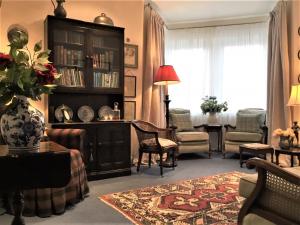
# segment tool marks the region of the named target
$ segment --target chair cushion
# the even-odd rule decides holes
[[[260,129],[261,123],[261,115],[259,114],[243,114],[237,113],[236,126],[236,131],[247,132],[249,132],[258,133],[263,131]]]
[[[246,198],[250,196],[251,192],[254,190],[256,184],[257,178],[257,173],[253,174],[248,174],[244,176],[241,177],[239,184],[239,195]],[[285,170],[291,173],[295,174],[299,176],[300,174],[300,167],[292,167],[288,168],[282,168]]]
[[[254,214],[251,213],[246,215],[243,221],[243,225],[251,225],[255,224],[260,225],[275,225],[275,224],[255,214]]]
[[[170,116],[171,116],[172,124],[172,125],[177,127],[177,132],[182,131],[188,131],[193,130],[193,128],[192,123],[190,117],[190,113],[176,114],[171,113]]]
[[[235,141],[246,142],[261,142],[262,136],[263,135],[259,133],[241,132],[227,132],[225,136],[225,140]]]
[[[250,196],[250,195],[254,189],[256,185],[257,177],[258,176],[256,172],[255,174],[248,174],[240,178],[239,187],[239,195],[246,198]]]
[[[176,147],[177,145],[174,141],[167,139],[162,138],[158,138],[159,143],[161,146],[161,147],[165,148]],[[156,141],[155,138],[150,138],[152,139],[147,139],[143,141],[142,140],[142,145],[147,146],[154,146],[156,145]]]
[[[177,140],[181,142],[185,142],[198,141],[205,141],[209,139],[209,136],[207,132],[203,132],[192,131],[188,132],[177,132],[176,135]]]

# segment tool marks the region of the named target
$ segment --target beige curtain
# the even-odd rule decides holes
[[[273,11],[270,14],[269,32],[268,51],[268,77],[267,100],[268,98],[267,107],[267,118],[269,130],[269,143],[272,143],[272,131],[277,128],[285,129],[291,126],[291,113],[290,109],[287,105],[291,83],[290,84],[289,64],[288,43],[287,20],[287,3],[283,1],[279,1]]]
[[[269,143],[276,146],[278,145],[278,138],[272,138],[272,132],[278,128],[285,129],[292,126],[291,117],[291,112],[290,107],[287,106],[291,86],[289,68],[288,40],[287,19],[287,2],[281,0],[270,14],[269,32],[268,55],[268,89],[267,118],[269,130]],[[290,157],[285,155],[280,155],[279,161],[281,166],[290,166]]]
[[[165,40],[164,27],[164,23],[161,17],[151,8],[150,4],[145,6],[144,17],[144,62],[143,83],[142,106],[142,119],[153,123],[160,127],[163,127],[165,123],[164,120],[164,112],[163,97],[162,93],[161,86],[157,86],[153,84],[154,76],[160,65],[164,65],[164,44]]]

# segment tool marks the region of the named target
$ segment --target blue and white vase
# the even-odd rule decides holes
[[[9,150],[38,150],[40,145],[40,141],[43,135],[45,128],[44,117],[42,113],[31,105],[28,100],[26,96],[15,96],[12,102],[8,107],[5,113],[2,115],[0,123],[1,133],[5,142],[7,143]]]

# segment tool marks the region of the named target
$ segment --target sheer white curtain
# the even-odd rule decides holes
[[[252,24],[204,28],[199,28],[175,30],[168,30],[166,33],[166,64],[173,65],[181,81],[179,84],[169,86],[169,93],[171,100],[171,108],[177,107],[190,109],[195,123],[202,123],[206,121],[206,117],[202,116],[200,106],[203,97],[208,96],[216,96],[219,102],[226,101],[228,102],[229,109],[227,113],[222,113],[220,119],[222,123],[235,123],[235,114],[238,109],[253,107],[266,108],[267,84],[267,36],[268,28],[267,23]]]

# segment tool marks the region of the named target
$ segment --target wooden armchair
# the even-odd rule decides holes
[[[158,154],[160,158],[160,173],[163,177],[163,153],[170,153],[172,156],[172,167],[175,168],[175,155],[178,147],[176,141],[175,143],[174,137],[173,130],[169,128],[167,129],[157,127],[153,124],[145,121],[139,120],[131,122],[136,131],[139,143],[139,156],[137,168],[137,171],[139,171],[143,154],[144,153],[149,153],[149,167],[151,167],[151,154]]]
[[[246,199],[239,213],[238,220],[238,224],[268,224],[293,225],[300,224],[300,167],[296,167],[283,169],[276,165],[258,158],[253,158],[247,161],[247,166],[251,165],[256,166],[258,174],[257,181],[254,182],[255,186],[254,190],[250,192],[251,194]],[[253,222],[249,223],[250,219]],[[241,182],[240,187],[241,189]]]

